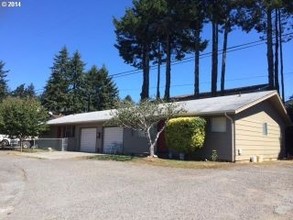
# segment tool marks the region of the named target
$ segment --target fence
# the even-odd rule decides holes
[[[68,138],[39,138],[34,140],[34,145],[36,148],[45,149],[52,148],[53,150],[62,151],[66,151],[68,146]]]

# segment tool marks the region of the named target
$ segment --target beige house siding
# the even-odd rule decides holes
[[[283,120],[279,116],[277,112],[273,107],[269,101],[265,101],[241,113],[236,116],[235,125],[235,137],[236,157],[236,161],[248,160],[253,156],[257,157],[258,156],[266,160],[276,159],[280,157],[283,152],[284,140],[284,127]],[[266,122],[267,126],[267,134],[264,133],[264,128]]]

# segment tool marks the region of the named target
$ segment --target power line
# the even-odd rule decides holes
[[[261,45],[265,43],[266,39],[261,39],[259,40],[250,42],[233,46],[227,48],[227,53],[238,51],[254,47]],[[135,69],[133,70],[125,71],[109,75],[110,77],[114,78],[118,78],[136,74],[141,72],[143,70],[139,69]],[[174,65],[177,65],[190,62],[193,61],[194,57],[195,56],[190,56],[192,57],[187,57],[182,59],[182,60],[170,62]],[[203,59],[211,56],[212,54],[212,52],[206,52],[208,53],[203,53],[200,55],[200,59]],[[293,32],[289,32],[291,33],[283,34],[282,37],[293,35]],[[157,65],[151,65],[150,68],[150,70],[157,68]],[[222,49],[218,51],[218,55],[224,54]]]
[[[224,82],[229,82],[238,81],[249,80],[253,78],[251,77],[242,77],[240,78],[228,79]],[[177,84],[171,85],[171,88],[178,87],[190,86],[194,86],[194,84],[192,83],[186,83],[184,84]],[[120,93],[122,91],[138,91],[141,89],[139,88],[133,88],[131,89],[119,89]],[[258,75],[252,77],[254,78],[263,78],[268,76],[264,74],[265,75]],[[43,89],[39,89],[35,90],[36,93],[40,93],[45,90]],[[284,75],[289,75],[293,74],[293,71],[288,72],[284,73]],[[211,81],[203,81],[205,82],[201,82],[201,84],[210,84]],[[158,87],[154,86],[153,86],[149,88],[151,89],[155,89]],[[161,89],[165,87],[164,86],[160,86]]]
[[[229,79],[224,82],[231,82],[236,81],[251,80],[252,78],[252,77],[242,77],[240,78]],[[178,87],[183,87],[194,86],[194,84],[192,83],[185,83],[183,84],[177,84],[171,85],[171,88]],[[131,89],[121,89],[118,91],[137,91],[141,89],[139,88],[135,88]],[[268,76],[266,75],[256,75],[258,76],[253,76],[254,79],[255,78],[264,78]],[[203,81],[205,82],[201,82],[201,84],[210,84],[211,81]],[[284,73],[284,75],[289,75],[293,74],[293,71],[289,72]],[[152,86],[151,88],[150,86],[150,89],[154,89],[158,88],[156,86]],[[165,87],[164,86],[160,86],[161,89]]]
[[[233,46],[227,48],[227,53],[236,52],[234,51],[239,51],[250,48],[255,47],[261,45],[265,43],[266,39],[261,39],[259,40],[250,42],[237,45]],[[139,69],[135,69],[131,70],[125,71],[109,75],[112,79],[124,77],[131,75],[133,75],[141,72],[143,70]],[[191,62],[194,60],[194,56],[190,56],[178,61],[174,61],[173,60],[172,65],[178,65],[186,63]],[[212,52],[205,52],[207,53],[203,53],[200,55],[200,59],[202,59],[210,57],[212,54]],[[283,37],[292,35],[293,37],[293,32],[285,34],[282,35]],[[150,65],[150,70],[156,69],[157,67],[157,65],[152,65],[151,67]],[[224,54],[222,49],[218,51],[218,55]],[[37,91],[41,92],[45,90],[43,89],[34,90],[37,92]],[[261,76],[261,77],[265,77],[266,75],[265,76]],[[208,82],[204,82],[202,83],[206,83]],[[184,85],[180,85],[178,86],[182,86]],[[229,81],[227,80],[226,80],[227,82]],[[194,84],[189,84],[192,85]]]

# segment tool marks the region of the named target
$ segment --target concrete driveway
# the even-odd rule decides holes
[[[12,155],[0,151],[0,219],[24,220],[45,219],[293,219],[293,163],[278,163],[271,165],[255,165],[251,164],[222,169],[201,169],[197,170],[157,167],[126,162],[100,161],[80,159],[50,160],[23,157]]]

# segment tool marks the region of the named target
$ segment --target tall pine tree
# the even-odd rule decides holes
[[[36,98],[36,94],[34,85],[31,83],[29,86],[25,87],[25,84],[22,84],[15,88],[17,89],[13,90],[10,94],[12,97],[25,98]]]
[[[2,61],[0,61],[0,102],[7,96],[8,92],[8,87],[6,77],[7,77],[7,73],[9,72],[8,70],[4,70],[5,63]]]
[[[36,98],[36,94],[34,85],[33,84],[32,82],[30,85],[29,84],[25,90],[25,93],[27,97],[32,98]]]
[[[84,112],[86,109],[86,88],[85,79],[84,68],[85,64],[84,63],[81,59],[81,55],[78,51],[73,54],[73,56],[70,60],[70,70],[68,76],[69,87],[68,94],[68,113],[77,113]]]
[[[68,77],[70,69],[70,65],[68,51],[65,46],[54,58],[54,62],[51,68],[52,72],[50,77],[45,87],[45,90],[41,97],[43,106],[48,110],[57,114],[61,113],[65,114],[68,113],[68,85],[69,87]]]
[[[12,97],[25,98],[26,94],[25,96],[25,84],[22,84],[18,86],[17,85],[16,89],[11,92],[11,95]]]
[[[93,66],[88,72],[86,76],[87,87],[88,105],[88,111],[110,109],[115,107],[115,104],[119,98],[118,97],[118,90],[115,84],[112,80],[110,76],[109,77],[108,72],[105,66],[104,66],[100,69],[99,69],[95,66]]]

